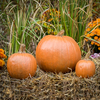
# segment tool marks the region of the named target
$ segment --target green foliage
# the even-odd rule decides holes
[[[81,40],[81,38],[80,38],[84,33],[86,27],[86,23],[89,17],[91,17],[91,14],[89,12],[89,5],[90,5],[88,0],[62,0],[64,1],[60,0],[59,0],[59,4],[61,15],[61,22],[65,31],[65,35],[70,36],[76,40],[78,42],[82,41]]]
[[[9,42],[9,55],[13,54],[14,53],[18,52],[20,44],[23,43],[25,44],[27,49],[29,48],[29,44],[30,44],[32,40],[36,42],[36,43],[38,42],[40,38],[35,31],[35,26],[37,23],[37,19],[35,19],[35,15],[38,13],[34,11],[37,10],[36,7],[36,5],[35,5],[37,2],[38,1],[34,2],[36,1],[32,2],[31,0],[28,0],[28,3],[27,0],[25,1],[21,0],[17,0],[17,2],[8,2],[10,3],[6,6],[5,10],[7,17],[7,24],[9,28],[10,37]],[[38,8],[40,8],[39,6]]]
[[[85,37],[83,36],[86,28],[87,21],[90,20],[90,19],[92,15],[92,4],[93,4],[92,0],[59,0],[59,3],[58,0],[52,1],[54,0],[15,0],[17,1],[7,0],[9,1],[4,0],[4,2],[1,2],[5,5],[0,6],[3,11],[3,13],[0,12],[0,17],[3,17],[1,18],[6,20],[2,22],[4,25],[9,28],[8,34],[6,35],[9,35],[9,39],[8,39],[0,34],[0,38],[2,38],[5,42],[5,43],[9,44],[9,55],[18,52],[20,44],[23,43],[26,45],[26,50],[29,51],[30,45],[32,42],[32,41],[36,44],[38,43],[45,34],[51,34],[55,35],[60,31],[63,29],[65,30],[65,34],[64,35],[70,36],[78,42],[80,46],[80,44],[82,39],[83,38]]]

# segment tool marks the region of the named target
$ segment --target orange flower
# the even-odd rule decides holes
[[[7,58],[7,56],[2,52],[0,52],[0,58]]]
[[[99,22],[100,22],[100,18],[97,18],[96,21]]]
[[[99,38],[96,36],[93,38],[96,40]]]
[[[85,38],[86,43],[87,41],[89,40]]]
[[[98,26],[100,26],[100,22],[99,21]]]
[[[92,45],[96,42],[93,41],[91,41],[91,45]]]
[[[94,21],[93,24],[97,24],[97,21]]]
[[[98,43],[95,45],[100,46],[100,44]]]
[[[95,39],[95,40],[100,42],[100,26],[99,28],[100,22],[100,18],[98,18],[94,21],[92,21],[88,23],[88,27],[85,32],[85,34],[86,36],[91,38]],[[86,41],[90,41],[91,45],[97,45],[99,48],[97,49],[100,49],[100,45],[100,44],[93,41],[88,40]],[[92,30],[91,32],[89,31]],[[90,32],[89,34],[87,33]],[[94,37],[95,38],[93,38],[93,37]]]
[[[99,43],[100,41],[100,36],[98,39]]]
[[[96,29],[95,30],[97,35],[100,36],[100,29],[98,28]]]
[[[85,35],[88,37],[90,37],[90,34]]]
[[[92,33],[95,33],[95,28],[93,31],[92,29]]]
[[[100,36],[100,33],[97,33],[98,36]]]
[[[87,33],[88,32],[85,32],[85,36]]]
[[[4,50],[2,49],[0,49],[0,52],[3,52],[4,54]]]
[[[100,29],[98,28],[96,28],[95,31],[100,32]]]
[[[100,44],[96,42],[95,41],[95,45],[100,46]]]
[[[0,67],[4,67],[2,66],[6,64],[5,63],[1,58],[0,61]]]
[[[100,50],[100,47],[98,47],[98,50]]]
[[[98,25],[94,23],[93,26],[94,27],[96,27]]]
[[[99,44],[95,42],[95,45]]]
[[[90,33],[90,36],[94,36],[94,33]]]
[[[88,28],[86,30],[87,32],[91,30],[92,29]]]
[[[54,19],[51,18],[47,20],[49,21],[47,22],[50,22]]]
[[[88,23],[88,26],[92,25],[92,21]]]

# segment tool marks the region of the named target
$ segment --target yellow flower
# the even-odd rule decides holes
[[[43,23],[44,26],[47,26],[47,23]]]
[[[6,64],[5,63],[1,58],[0,61],[0,67],[4,67],[2,66]]]
[[[53,31],[50,29],[47,30],[49,34]]]
[[[39,24],[40,24],[43,22],[41,21],[36,22]]]
[[[57,35],[57,32],[55,30],[54,35]]]

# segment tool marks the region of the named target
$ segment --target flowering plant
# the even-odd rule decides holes
[[[100,58],[100,53],[93,53],[95,54],[91,55],[92,58]]]
[[[4,50],[2,49],[0,49],[0,67],[3,67],[5,64],[4,60],[3,59],[3,58],[7,58],[8,57],[4,54]]]
[[[47,34],[53,34],[54,35],[58,33],[62,28],[60,15],[60,11],[59,11],[56,9],[49,9],[51,8],[48,9],[42,13],[41,19],[42,19],[43,24],[43,28],[46,33],[47,31]]]
[[[89,23],[87,28],[85,32],[85,37],[86,35],[85,40],[86,42],[92,45],[92,47],[97,48],[99,51],[100,49],[100,18],[97,18],[96,20]]]

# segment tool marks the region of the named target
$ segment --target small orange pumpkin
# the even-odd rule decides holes
[[[77,62],[75,70],[77,76],[80,77],[80,76],[84,78],[90,77],[94,75],[95,73],[95,66],[94,62],[90,60],[84,60],[86,59],[82,60],[81,60]]]
[[[78,45],[75,41],[75,40],[68,36],[62,36],[62,35],[64,32],[64,30],[63,30],[56,35],[57,36],[52,35],[48,35],[41,39],[38,45],[37,44],[36,53],[36,57],[37,63],[42,70],[49,72],[54,72],[58,73],[60,72],[65,73],[70,71],[70,69],[74,70],[75,68],[76,63],[81,59],[81,53],[80,49]]]
[[[91,77],[95,74],[95,66],[94,62],[89,59],[88,59],[90,55],[90,48],[84,59],[83,60],[79,60],[76,65],[75,70],[77,76],[80,77],[80,76],[84,78]]]
[[[17,53],[12,54],[8,59],[7,64],[7,69],[9,73],[10,76],[14,78],[20,79],[24,79],[28,77],[29,76],[34,76],[35,73],[37,68],[36,60],[35,60],[34,56],[28,53],[25,53],[25,45],[23,44],[21,44],[20,49],[21,50]]]

